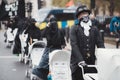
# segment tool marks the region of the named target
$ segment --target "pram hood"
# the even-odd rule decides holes
[[[29,51],[30,53],[32,49],[35,48],[45,48],[47,44],[45,43],[47,42],[41,41],[38,41],[34,42],[31,46],[30,44]]]

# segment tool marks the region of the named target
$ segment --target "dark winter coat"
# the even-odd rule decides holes
[[[42,36],[41,38],[41,32],[39,28],[37,27],[32,23],[31,24],[28,31],[29,34],[32,39],[36,39],[41,40]]]
[[[67,45],[65,43],[64,34],[61,30],[57,28],[57,25],[56,28],[54,27],[55,28],[51,27],[46,27],[42,32],[42,36],[46,38],[47,40],[47,47],[50,48],[61,48],[62,45]]]
[[[47,68],[49,68],[48,64],[49,58],[49,53],[53,51],[54,50],[58,49],[62,49],[62,45],[65,45],[65,41],[64,36],[60,30],[58,28],[56,24],[56,23],[52,25],[49,26],[51,27],[46,27],[42,33],[43,36],[46,37],[47,41],[47,47],[46,47],[43,55],[42,56],[41,63],[40,61],[39,68],[49,69]]]
[[[78,66],[78,64],[80,61],[84,61],[88,64],[95,64],[95,46],[96,44],[98,48],[104,48],[104,44],[99,33],[98,29],[95,27],[90,27],[92,28],[88,31],[90,31],[90,35],[89,36],[85,36],[84,31],[84,29],[80,26],[76,25],[72,27],[70,33],[70,38],[72,50],[71,61],[71,68],[73,73],[75,71],[77,66]]]
[[[14,42],[15,40],[13,48],[13,54],[21,54],[21,42],[19,36],[19,35],[23,33],[24,29],[25,30],[25,34],[30,34],[28,32],[28,27],[29,27],[27,22],[26,19],[21,19],[18,23],[17,25],[18,29],[16,36]],[[30,41],[30,36],[28,35],[28,37],[26,41],[27,46],[24,47],[25,51],[25,54],[28,54],[28,44]]]

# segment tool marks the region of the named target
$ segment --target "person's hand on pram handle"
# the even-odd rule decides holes
[[[87,63],[86,65],[85,61],[82,61],[78,63],[78,67],[80,65],[84,67],[87,67]]]

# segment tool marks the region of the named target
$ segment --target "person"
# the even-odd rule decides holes
[[[119,14],[117,11],[116,16],[113,17],[110,23],[110,33],[111,35],[115,35],[116,39],[116,48],[119,48],[120,38],[120,12]]]
[[[36,23],[35,19],[31,18],[29,19],[28,20],[30,28],[29,26],[28,31],[28,32],[30,36],[32,39],[32,43],[36,41],[36,40],[39,41],[37,40],[42,40],[41,32],[39,28],[34,24]]]
[[[50,18],[50,19],[48,23],[46,28],[41,32],[42,34],[42,36],[46,37],[47,43],[47,45],[44,52],[42,56],[42,58],[38,66],[37,67],[33,69],[32,73],[34,76],[35,74],[38,79],[38,77],[43,80],[47,80],[47,76],[49,72],[49,67],[48,63],[49,59],[49,53],[53,51],[54,50],[59,49],[63,49],[61,48],[65,47],[66,44],[65,43],[64,35],[62,34],[61,30],[58,29],[58,25],[55,17],[54,17]]]
[[[92,22],[92,26],[98,27],[99,22],[97,21],[94,14],[90,14],[90,18]]]
[[[70,28],[67,24],[67,28],[66,26],[65,30],[66,42],[69,43],[69,36]]]
[[[24,36],[25,40],[24,38],[25,42],[22,42],[23,43],[27,44],[24,46],[24,54],[28,55],[29,47],[28,49],[29,45],[30,43],[31,45],[31,37],[28,32],[29,27],[29,23],[27,19],[28,18],[22,18],[20,19],[19,20],[16,24],[16,25],[18,28],[17,34],[16,34],[15,38],[14,42],[15,40],[13,47],[13,51],[12,49],[14,55],[15,54],[21,54],[22,44],[21,46],[21,40],[24,40],[19,38],[21,37],[20,36],[23,38]]]
[[[100,34],[102,38],[102,39],[104,43],[104,29],[102,28],[100,28],[100,24],[95,17],[95,15],[94,14],[90,14],[90,18],[92,22],[92,26],[94,26],[98,28],[100,32]],[[103,26],[103,25],[102,24],[102,26]]]
[[[89,17],[89,16],[91,12],[86,6],[79,6],[76,10],[76,16],[79,22],[71,27],[70,34],[70,39],[72,52],[71,57],[71,68],[72,76],[72,80],[84,80],[82,75],[80,67],[77,65],[79,64],[83,66],[87,66],[87,64],[90,65],[94,65],[95,63],[96,58],[95,55],[95,46],[97,46],[99,48],[105,48],[104,44],[102,40],[99,32],[97,28],[92,26],[92,23]]]

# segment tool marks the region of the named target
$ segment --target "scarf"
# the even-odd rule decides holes
[[[86,23],[82,21],[80,23],[81,27],[85,28],[84,29],[84,33],[86,36],[90,36],[89,35],[90,26],[92,26],[92,23],[90,19],[87,23]]]

